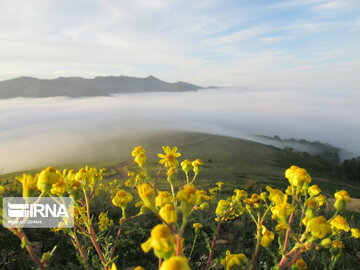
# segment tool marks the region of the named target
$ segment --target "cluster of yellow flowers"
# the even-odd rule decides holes
[[[146,168],[146,153],[142,146],[137,146],[132,150],[132,155],[140,170],[138,173],[132,172],[128,174],[133,179],[128,179],[125,183],[125,187],[129,189],[129,193],[123,189],[118,190],[112,200],[114,205],[122,208],[123,218],[127,216],[125,210],[129,202],[133,200],[131,193],[131,189],[135,187],[140,201],[135,204],[137,206],[141,204],[140,215],[149,211],[153,212],[164,223],[156,225],[152,230],[150,238],[140,246],[146,253],[153,249],[155,254],[159,259],[164,260],[160,269],[190,269],[188,265],[188,259],[183,256],[182,239],[182,235],[189,216],[193,211],[200,210],[206,210],[209,206],[207,202],[210,198],[205,190],[199,190],[195,187],[194,183],[202,165],[202,161],[198,159],[191,161],[186,159],[181,162],[177,160],[181,155],[176,147],[163,146],[164,153],[158,153],[160,167],[158,174],[159,175],[164,167],[167,168],[166,175],[170,188],[171,192],[156,189],[156,180],[151,177]],[[179,172],[179,168],[185,173],[186,183],[175,192],[176,179]],[[190,172],[193,171],[193,176],[190,180]],[[200,229],[201,225],[197,224],[197,229]],[[178,217],[182,216],[181,223]]]
[[[65,229],[85,262],[86,258],[78,239],[79,235],[89,237],[105,270],[109,268],[109,263],[115,260],[114,254],[117,243],[122,231],[124,223],[136,217],[150,212],[158,217],[160,223],[152,228],[150,238],[140,245],[144,252],[153,251],[159,262],[159,270],[190,270],[189,261],[198,236],[205,231],[201,223],[192,223],[195,235],[190,254],[187,258],[184,252],[184,229],[190,221],[194,221],[192,214],[196,211],[207,211],[212,200],[221,193],[224,183],[219,182],[207,191],[196,187],[195,182],[204,163],[199,159],[178,161],[180,154],[177,147],[163,146],[163,153],[158,153],[160,168],[155,177],[151,175],[146,167],[147,158],[145,149],[141,146],[136,146],[131,153],[137,166],[137,171],[128,171],[128,178],[122,186],[117,179],[108,182],[111,201],[114,206],[122,208],[117,237],[110,251],[101,251],[100,239],[93,226],[101,233],[116,224],[108,216],[108,212],[100,212],[98,218],[93,218],[90,209],[90,201],[106,184],[102,182],[104,170],[86,167],[76,170],[59,171],[50,166],[36,175],[24,174],[16,178],[22,186],[22,197],[39,196],[71,196],[75,202],[74,212],[75,222],[75,231]],[[328,250],[330,254],[330,270],[340,257],[345,246],[344,237],[360,238],[360,229],[352,226],[342,213],[351,199],[347,191],[341,190],[334,194],[335,201],[333,205],[335,212],[331,217],[324,211],[328,200],[322,193],[318,185],[311,185],[312,179],[306,170],[293,165],[284,172],[289,184],[284,191],[267,186],[265,191],[251,194],[242,189],[235,189],[233,195],[218,200],[215,210],[215,219],[217,225],[212,244],[208,243],[209,253],[206,269],[217,262],[213,259],[214,251],[222,224],[246,215],[256,227],[254,253],[246,255],[242,253],[233,254],[228,249],[220,263],[224,265],[226,270],[239,269],[255,269],[258,257],[262,249],[267,249],[272,255],[276,269],[307,269],[304,253],[314,249]],[[158,190],[157,185],[162,172],[169,185],[169,190]],[[127,217],[127,208],[133,201],[140,210],[135,216]],[[7,188],[0,185],[0,196],[7,192]],[[144,269],[140,265],[134,269]],[[111,269],[117,269],[114,263]],[[106,237],[103,232],[100,237]],[[179,175],[182,170],[184,176]]]
[[[333,252],[334,248],[337,249],[344,248],[344,244],[341,240],[345,235],[343,234],[351,232],[351,237],[355,238],[359,238],[359,228],[351,228],[346,218],[338,214],[346,208],[346,203],[350,201],[350,195],[344,190],[340,190],[334,194],[335,200],[334,207],[336,211],[332,218],[327,219],[322,214],[327,203],[327,198],[321,194],[320,188],[316,185],[309,186],[312,180],[310,176],[305,169],[296,166],[292,166],[285,171],[285,176],[288,180],[290,185],[286,188],[285,192],[268,186],[266,188],[267,192],[248,194],[245,190],[237,189],[234,190],[235,195],[219,201],[215,212],[216,216],[215,220],[221,223],[242,216],[240,215],[247,214],[255,224],[257,229],[256,238],[256,247],[271,248],[273,241],[278,237],[279,248],[279,252],[283,259],[278,263],[279,269],[288,268],[292,264],[299,269],[306,269],[306,262],[301,258],[297,260],[291,258],[292,256],[296,258],[300,257],[302,252],[321,246],[325,248],[333,247],[330,251],[332,258],[332,263],[335,264],[339,253]],[[236,261],[236,265],[241,269],[245,265],[244,261],[239,260],[235,260],[236,256],[231,254],[228,250],[226,258],[222,261],[226,266],[231,265]],[[305,226],[303,230],[296,228],[296,232],[291,228],[295,220],[299,220]],[[257,256],[259,252],[259,248],[255,248],[250,268],[254,269]],[[269,229],[272,225],[272,220],[276,220],[275,232]],[[293,249],[287,250],[289,246]],[[246,255],[240,254],[242,258]]]
[[[36,195],[40,192],[44,196],[48,195],[53,196],[63,196],[67,194],[77,200],[80,194],[82,188],[89,189],[94,189],[95,187],[101,187],[102,185],[101,181],[103,176],[104,169],[89,168],[88,166],[82,168],[77,171],[73,169],[69,170],[65,169],[63,171],[57,170],[52,167],[48,167],[36,175],[26,174],[25,173],[15,178],[21,183],[22,189],[22,197],[32,197]],[[4,193],[6,189],[2,186],[0,186],[0,194]]]
[[[107,213],[103,212],[101,212],[98,219],[99,219],[98,223],[99,229],[100,231],[104,231],[109,227],[114,225],[114,223],[112,219],[111,221],[108,217]]]

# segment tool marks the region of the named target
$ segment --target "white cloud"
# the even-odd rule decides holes
[[[359,8],[360,6],[360,5],[359,1],[355,0],[344,0],[338,1],[340,0],[336,0],[334,1],[327,1],[314,6],[313,7],[314,10],[322,12],[333,11],[338,12],[342,12],[342,11],[354,8]]]
[[[56,1],[35,0],[35,1],[0,1],[0,79],[26,75],[42,77],[68,76],[72,73],[77,76],[115,75],[122,74],[136,76],[145,76],[152,74],[169,81],[183,80],[204,85],[213,84],[240,84],[244,82],[254,84],[259,83],[257,77],[266,77],[266,83],[271,79],[266,72],[274,74],[289,73],[288,67],[318,66],[318,62],[333,61],[349,62],[349,54],[357,61],[356,46],[350,48],[346,45],[350,40],[350,36],[341,44],[341,39],[331,35],[333,30],[352,33],[351,44],[358,45],[360,39],[356,37],[359,32],[359,18],[350,18],[345,22],[336,17],[333,21],[309,14],[308,17],[281,20],[278,14],[276,19],[271,19],[272,13],[303,8],[315,11],[315,7],[337,5],[337,1],[314,0],[308,1],[281,1],[264,8],[255,4],[242,4],[216,0],[201,1],[159,0],[144,1],[86,0],[72,1],[68,0]],[[279,75],[274,76],[274,83],[282,83]],[[245,80],[243,76],[238,76],[240,70],[243,74],[252,73]]]

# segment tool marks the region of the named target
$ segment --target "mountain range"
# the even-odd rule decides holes
[[[54,79],[41,79],[30,77],[21,77],[3,81],[0,81],[0,99],[19,97],[31,97],[36,98],[62,96],[74,97],[109,96],[113,94],[124,93],[151,92],[171,92],[194,91],[199,89],[203,89],[203,87],[184,82],[169,83],[161,80],[153,76],[142,78],[123,76],[103,76],[90,79],[75,77],[61,77]]]

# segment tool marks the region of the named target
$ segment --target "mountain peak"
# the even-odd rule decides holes
[[[151,75],[144,78],[140,78],[125,76],[99,76],[92,79],[86,79],[79,77],[59,77],[55,79],[40,79],[29,77],[21,77],[5,81],[0,81],[0,98],[29,97],[51,97],[58,96],[79,97],[102,96],[110,96],[114,94],[123,93],[154,92],[172,92],[195,91],[203,88],[186,82],[179,83],[169,83],[161,80]]]

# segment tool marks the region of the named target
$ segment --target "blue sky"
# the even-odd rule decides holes
[[[99,75],[124,75],[144,77],[150,74],[170,82],[182,80],[202,85],[215,85],[228,86],[232,85],[253,86],[336,88],[359,88],[360,81],[360,0],[297,0],[277,1],[205,0],[198,1],[174,0],[134,0],[130,1],[112,0],[60,0],[56,1],[40,0],[27,1],[13,0],[2,0],[0,4],[0,80],[21,76],[31,76],[43,78],[53,78],[61,76],[78,76],[90,78]]]

